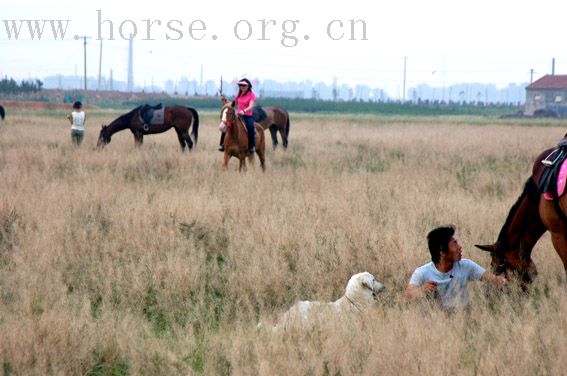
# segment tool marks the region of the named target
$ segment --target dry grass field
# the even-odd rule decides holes
[[[201,113],[200,137],[196,150],[181,155],[174,131],[146,138],[143,147],[135,149],[130,132],[117,133],[104,151],[94,150],[100,126],[120,114],[115,111],[88,111],[84,144],[78,149],[71,146],[69,126],[61,110],[18,111],[0,124],[0,374],[8,375],[153,375],[157,374],[316,375],[559,375],[567,371],[567,288],[562,265],[546,234],[533,250],[540,274],[529,295],[519,295],[512,285],[510,293],[487,299],[482,282],[471,284],[472,310],[452,316],[421,303],[405,305],[398,300],[414,268],[430,260],[425,237],[434,226],[455,223],[465,256],[488,268],[490,256],[475,249],[473,244],[493,242],[531,170],[535,156],[558,141],[567,130],[561,122],[515,124],[488,118],[422,118],[292,114],[289,150],[267,151],[267,171],[262,174],[258,163],[243,174],[237,174],[237,160],[230,161],[228,171],[221,171],[222,154],[216,151],[219,136],[217,113]],[[368,270],[386,285],[379,314],[355,320],[324,322],[304,330],[275,333],[269,328],[283,312],[300,299],[331,301],[341,297],[350,275]]]

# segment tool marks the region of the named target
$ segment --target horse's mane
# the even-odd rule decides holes
[[[234,103],[230,101],[226,103],[221,107],[221,116],[222,116],[223,111],[227,108],[235,106],[232,104]]]
[[[115,120],[118,120],[127,122],[131,121],[131,119],[136,111],[141,109],[142,106],[140,105],[129,112],[120,116]]]
[[[267,117],[267,115],[264,109],[260,106],[254,106],[253,111],[253,115],[254,119],[256,122],[260,122],[266,119]]]
[[[536,203],[539,197],[540,193],[537,186],[531,176],[526,182],[522,193],[518,198],[516,202],[511,208],[503,226],[498,236],[498,242],[502,244],[507,244],[507,230],[514,218],[525,197],[529,200],[536,200]]]

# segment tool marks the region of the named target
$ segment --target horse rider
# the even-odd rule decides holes
[[[240,116],[245,123],[248,135],[248,153],[255,153],[255,133],[253,113],[253,108],[256,100],[256,96],[252,90],[252,84],[246,77],[237,82],[239,89],[239,91],[235,99],[235,102],[237,106],[237,115]],[[225,133],[222,133],[220,142],[219,151],[224,151],[224,141]]]

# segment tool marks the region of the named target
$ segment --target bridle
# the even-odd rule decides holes
[[[221,123],[226,125],[228,130],[237,123],[236,115],[233,116],[232,120],[228,120],[228,107],[227,107],[223,110],[225,111],[224,116],[225,118],[226,116],[226,120],[223,120],[221,117]]]

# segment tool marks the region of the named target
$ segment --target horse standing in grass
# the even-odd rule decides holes
[[[564,268],[567,274],[567,197],[564,193],[567,176],[567,160],[553,160],[562,152],[563,157],[567,156],[567,139],[563,139],[557,148],[549,149],[540,154],[533,165],[532,174],[526,182],[522,193],[510,210],[496,242],[490,245],[475,245],[480,249],[490,252],[492,257],[492,268],[496,274],[515,274],[519,276],[524,288],[528,286],[537,275],[537,269],[531,258],[531,252],[537,242],[546,231],[550,231],[552,243],[563,264]],[[544,176],[556,177],[546,181],[546,188],[540,188]]]
[[[290,119],[288,111],[278,106],[269,106],[265,107],[255,106],[253,112],[254,120],[261,125],[265,129],[269,129],[271,135],[273,148],[275,150],[278,144],[277,134],[279,131],[284,149],[287,149],[290,129]]]
[[[235,157],[240,160],[239,171],[246,170],[246,157],[251,163],[255,155],[248,152],[248,135],[242,119],[235,114],[235,102],[228,102],[223,96],[223,105],[221,109],[221,122],[219,126],[220,131],[227,134],[224,139],[224,157],[223,168],[227,168],[228,162],[231,157]],[[256,136],[255,145],[255,151],[259,158],[262,170],[265,171],[265,139],[264,130],[261,125],[255,123]]]
[[[122,130],[129,129],[133,134],[136,146],[140,146],[143,142],[144,135],[163,133],[173,127],[177,134],[180,146],[183,152],[187,146],[190,150],[198,139],[199,117],[197,111],[190,107],[176,105],[174,106],[167,106],[163,108],[163,120],[156,124],[149,122],[143,112],[150,107],[146,105],[137,107],[131,111],[119,117],[113,121],[107,126],[102,126],[97,143],[98,148],[103,147],[110,142],[113,134]],[[194,141],[190,136],[189,131],[190,127]],[[161,109],[149,108],[157,112]]]
[[[4,107],[0,105],[0,117],[3,121],[5,117],[5,111]]]

